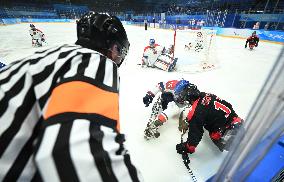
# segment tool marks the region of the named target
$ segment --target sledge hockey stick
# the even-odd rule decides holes
[[[195,175],[194,175],[192,170],[189,166],[190,160],[187,153],[186,152],[182,154],[182,156],[183,162],[187,169],[189,173],[190,174],[193,181],[193,182],[197,182],[197,179]],[[183,136],[185,133],[184,131],[181,136],[181,143],[183,143]]]

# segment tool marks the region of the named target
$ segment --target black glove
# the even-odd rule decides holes
[[[245,45],[245,48],[247,48],[247,45]]]
[[[185,154],[189,153],[191,154],[195,152],[195,147],[193,146],[191,146],[186,142],[178,144],[176,146],[177,153],[181,154]]]
[[[258,45],[258,43],[256,43],[255,46],[256,48]]]
[[[143,102],[145,105],[145,107],[147,107],[152,103],[154,96],[147,93],[145,97],[143,97]]]

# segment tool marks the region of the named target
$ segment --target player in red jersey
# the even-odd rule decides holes
[[[256,31],[254,31],[251,36],[247,38],[245,46],[245,48],[247,48],[247,44],[249,44],[249,49],[252,50],[253,48],[258,46],[259,38],[256,34]]]

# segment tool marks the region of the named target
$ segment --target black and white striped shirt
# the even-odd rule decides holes
[[[38,52],[31,56],[7,66],[0,71],[0,181],[86,181],[139,181],[138,172],[131,163],[129,155],[123,146],[124,137],[119,132],[118,89],[119,85],[117,67],[111,60],[97,52],[77,45],[65,45]]]

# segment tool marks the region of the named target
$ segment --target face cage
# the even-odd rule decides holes
[[[185,100],[182,94],[182,91],[181,93],[177,94],[174,95],[174,100],[178,103],[180,104],[184,104]]]
[[[151,39],[149,42],[149,46],[151,47],[154,47],[155,43],[155,41]]]
[[[116,59],[114,60],[113,60],[118,66],[119,67],[126,58],[128,53],[128,51],[125,47],[121,46],[122,45],[118,43],[118,42],[114,43],[118,46],[116,46],[116,50],[118,53],[118,55]],[[110,51],[111,51],[111,49],[107,49]]]
[[[127,55],[128,52],[127,49],[119,44],[118,43],[117,50],[119,54],[119,55],[116,61],[120,62],[119,63],[119,65],[122,63]]]

